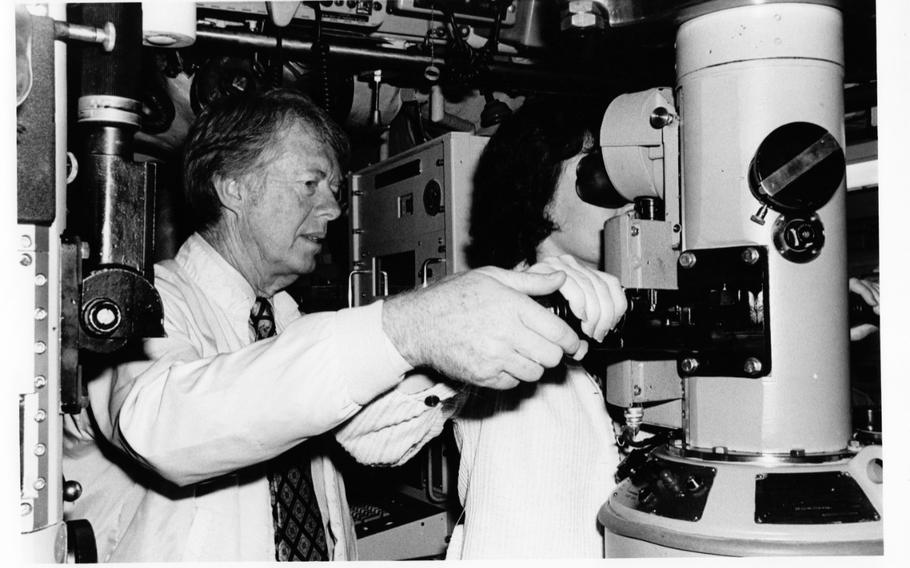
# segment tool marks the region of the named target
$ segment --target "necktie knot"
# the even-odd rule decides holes
[[[252,308],[250,318],[250,325],[253,330],[256,340],[259,340],[274,336],[276,334],[273,310],[270,302],[267,298],[257,297]]]

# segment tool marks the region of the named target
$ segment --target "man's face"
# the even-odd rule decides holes
[[[313,271],[326,233],[328,222],[339,217],[340,210],[336,197],[342,182],[342,175],[333,152],[311,136],[298,124],[279,135],[274,148],[266,150],[264,165],[253,174],[245,176],[244,181],[247,195],[240,218],[240,232],[244,247],[253,259],[261,259],[260,269],[265,280],[274,279],[291,282],[301,275]]]

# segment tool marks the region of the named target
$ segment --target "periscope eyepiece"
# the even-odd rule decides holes
[[[580,199],[589,204],[599,207],[617,209],[627,204],[629,200],[619,193],[607,174],[601,153],[598,148],[587,154],[581,159],[576,167],[576,191]]]

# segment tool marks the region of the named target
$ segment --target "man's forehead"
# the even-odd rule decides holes
[[[340,169],[334,148],[325,142],[311,130],[296,124],[279,133],[274,150],[276,159],[295,162],[303,168],[310,169],[317,167],[326,171]]]

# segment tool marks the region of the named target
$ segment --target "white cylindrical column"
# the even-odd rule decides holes
[[[762,225],[752,219],[763,205],[750,187],[750,169],[761,146],[777,128],[801,122],[824,133],[820,142],[789,163],[798,173],[800,160],[812,165],[812,153],[826,143],[836,151],[844,151],[842,12],[829,6],[807,3],[771,3],[730,8],[703,15],[681,24],[677,34],[677,100],[681,116],[684,249],[697,249],[756,244],[768,247],[768,305],[771,345],[771,373],[762,378],[694,377],[687,381],[687,444],[697,448],[724,447],[731,451],[770,453],[822,453],[843,450],[850,436],[846,251],[845,242],[845,184],[833,182],[830,194],[801,214],[770,208]],[[774,239],[775,225],[790,217],[816,214],[825,239],[813,259],[787,259]]]

